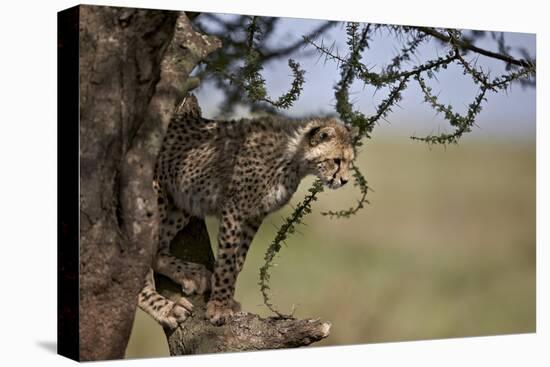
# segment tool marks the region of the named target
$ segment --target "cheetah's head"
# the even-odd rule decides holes
[[[355,153],[352,142],[353,140],[353,133],[351,128],[333,119],[323,121],[315,120],[310,123],[311,127],[306,135],[307,141],[304,157],[308,163],[310,171],[323,181],[324,184],[330,188],[336,189],[346,184],[350,179],[351,164],[355,157]]]

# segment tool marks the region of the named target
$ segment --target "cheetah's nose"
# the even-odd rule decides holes
[[[349,180],[344,178],[340,178],[340,181],[342,186],[346,184]]]

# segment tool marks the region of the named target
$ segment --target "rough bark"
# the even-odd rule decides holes
[[[188,76],[193,67],[209,52],[220,46],[214,40],[194,34],[185,15],[178,18],[179,12],[88,6],[80,6],[80,13],[80,223],[80,360],[93,360],[123,358],[135,314],[137,297],[150,264],[156,241],[158,220],[155,196],[151,186],[155,159],[171,114],[191,83]],[[184,56],[184,61],[175,68],[173,63],[165,63],[166,50],[177,46],[181,52],[170,52],[171,57]],[[187,46],[170,44],[177,29],[187,37]]]
[[[153,170],[157,154],[171,116],[189,90],[198,85],[198,80],[189,76],[193,68],[206,56],[221,46],[217,39],[194,32],[185,14],[177,12],[94,6],[80,6],[80,278],[80,360],[97,360],[123,358],[134,318],[138,294],[156,248],[158,217],[155,194],[152,189]],[[204,304],[202,297],[196,297],[197,312],[185,325],[185,329],[179,329],[167,337],[173,354],[183,354],[219,351],[261,349],[305,345],[327,335],[328,325],[314,321],[264,320],[252,315],[240,315],[228,326],[215,328],[203,320]],[[190,249],[183,258],[202,262],[212,267],[213,257],[203,220],[194,219],[189,229],[193,239],[177,249]],[[165,292],[175,291],[175,285],[159,279]],[[187,100],[198,108],[193,97]]]

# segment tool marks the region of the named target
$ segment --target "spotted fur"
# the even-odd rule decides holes
[[[207,305],[207,316],[214,325],[224,324],[240,306],[233,298],[237,277],[243,266],[248,249],[258,228],[265,216],[286,204],[296,190],[302,178],[310,174],[316,175],[330,188],[339,188],[350,179],[350,164],[354,157],[351,131],[335,119],[314,119],[292,122],[269,118],[250,120],[217,121],[201,118],[191,112],[175,116],[168,129],[157,162],[154,185],[158,193],[161,224],[158,251],[152,267],[154,271],[167,276],[180,284],[186,294],[201,293],[211,288],[210,300]],[[187,224],[191,216],[204,217],[210,215],[219,218],[218,249],[213,275],[200,265],[184,262],[170,254],[169,245],[174,236]],[[193,308],[186,299],[175,304],[155,292],[151,271],[139,299],[139,305],[164,326],[173,328],[185,320]]]

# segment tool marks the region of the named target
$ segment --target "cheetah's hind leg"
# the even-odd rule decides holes
[[[184,261],[172,255],[169,248],[171,242],[178,232],[189,223],[190,215],[172,206],[165,211],[165,216],[161,219],[159,248],[156,256],[153,262],[153,267],[154,271],[166,276],[175,282],[181,285],[184,293],[189,295],[194,293],[201,294],[210,289],[211,272],[203,265]]]
[[[183,323],[192,312],[193,306],[186,298],[182,297],[176,302],[173,301],[161,295],[156,291],[152,269],[150,269],[146,277],[144,287],[139,295],[138,302],[138,306],[144,311],[150,315],[165,328],[175,329],[179,324]]]
[[[159,231],[159,241],[157,251],[152,266],[146,277],[144,286],[138,298],[138,306],[151,316],[164,327],[173,329],[185,321],[192,312],[194,306],[184,296],[175,302],[163,296],[156,291],[153,270],[170,278],[182,286],[184,293],[189,294],[194,292],[201,293],[209,288],[211,274],[203,265],[185,262],[170,254],[169,249],[170,243],[180,229],[186,226],[190,217],[176,208],[169,202],[167,197],[156,181],[155,189],[159,197],[158,204],[159,214],[161,221]]]

